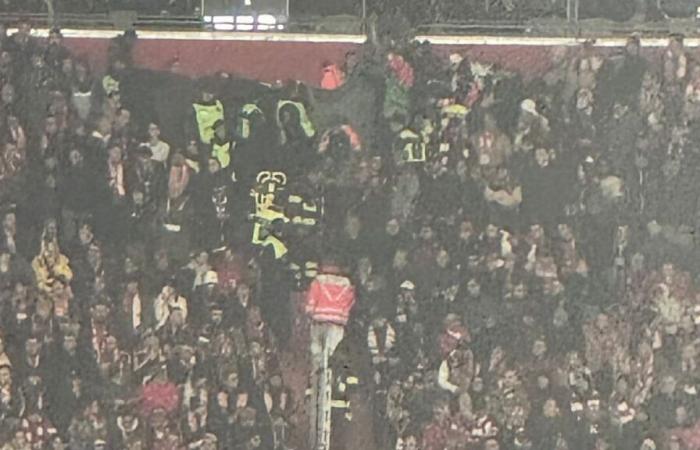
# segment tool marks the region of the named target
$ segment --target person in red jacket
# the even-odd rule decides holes
[[[344,329],[355,301],[355,289],[351,281],[336,263],[328,257],[321,265],[319,273],[311,283],[306,296],[305,311],[310,318],[311,382],[311,405],[310,418],[311,430],[309,448],[319,448],[318,438],[323,427],[323,421],[322,406],[319,402],[326,387],[323,375],[325,366],[344,336]]]

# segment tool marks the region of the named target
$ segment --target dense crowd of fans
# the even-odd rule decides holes
[[[130,67],[128,35],[112,43],[109,71],[101,78],[63,47],[60,31],[54,29],[45,43],[35,40],[25,22],[13,36],[0,36],[0,174],[5,201],[0,236],[0,433],[3,449],[305,449],[306,323],[298,305],[314,268],[330,260],[343,266],[356,285],[357,299],[344,339],[332,359],[341,383],[334,392],[347,400],[334,416],[332,448],[452,450],[463,449],[700,449],[697,364],[700,315],[696,240],[700,125],[700,69],[676,35],[661,52],[641,55],[639,41],[632,37],[621,53],[603,52],[589,42],[578,48],[552,48],[549,70],[533,79],[454,54],[444,62],[425,45],[367,49],[360,58],[351,54],[343,68],[327,65],[323,84],[341,94],[354,83],[379,83],[381,94],[365,136],[349,120],[321,130],[313,122],[314,97],[298,85],[268,89],[279,101],[271,111],[251,95],[240,109],[224,108],[214,87],[202,82],[181,142],[170,142],[154,116],[140,121],[122,97]],[[269,221],[250,222],[258,203],[250,195],[271,182],[294,193]],[[280,198],[260,196],[268,213]]]

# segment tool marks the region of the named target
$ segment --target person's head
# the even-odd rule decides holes
[[[48,116],[45,120],[45,128],[44,130],[47,135],[55,135],[58,131],[58,122],[55,116]]]
[[[29,37],[31,33],[32,29],[32,27],[31,23],[27,20],[22,20],[18,23],[17,30],[17,34],[23,37]]]
[[[116,164],[122,161],[122,151],[120,147],[115,145],[110,148],[108,152],[108,159],[111,164]]]
[[[105,301],[99,301],[91,307],[91,316],[93,320],[98,323],[102,323],[106,321],[109,315],[110,311],[109,307]]]
[[[474,278],[473,278],[468,281],[467,286],[467,292],[469,296],[473,297],[477,297],[480,295],[481,291],[480,292],[481,287],[478,281]]]
[[[460,229],[459,236],[461,240],[466,241],[472,237],[474,233],[474,225],[470,220],[466,219],[460,223]]]
[[[494,224],[491,223],[486,226],[485,233],[487,238],[492,240],[498,238],[499,236],[499,227]]]
[[[88,246],[87,251],[87,260],[93,268],[97,268],[101,266],[102,258],[102,252],[99,246],[95,242],[91,242]]]
[[[150,139],[152,139],[156,140],[160,138],[161,131],[159,125],[153,122],[151,122],[148,126],[148,135]]]
[[[41,349],[41,345],[37,338],[32,336],[26,340],[25,345],[25,351],[28,356],[33,357],[38,355]]]
[[[547,350],[546,342],[542,339],[538,339],[534,341],[532,349],[532,353],[536,358],[540,358],[546,354]]]
[[[393,259],[393,268],[396,270],[402,270],[407,266],[408,262],[408,250],[401,248],[396,250]]]
[[[535,150],[535,158],[536,162],[539,167],[544,168],[548,166],[550,162],[550,155],[548,150],[544,148],[540,147]]]
[[[556,400],[552,398],[548,398],[545,402],[543,406],[543,410],[542,412],[545,417],[549,418],[553,418],[559,415],[560,411],[558,406]]]
[[[236,296],[238,300],[242,303],[247,303],[250,298],[251,291],[250,286],[246,283],[240,283],[237,285],[236,292]]]
[[[6,83],[2,88],[0,92],[0,96],[3,102],[7,105],[13,104],[15,100],[16,96],[16,92],[14,87],[11,83]]]
[[[236,389],[239,384],[239,376],[238,372],[234,370],[230,370],[224,375],[223,382],[224,387],[231,389]]]
[[[631,36],[627,39],[625,49],[627,54],[635,56],[639,55],[640,49],[640,41],[639,37],[635,35],[636,36]]]
[[[14,212],[10,212],[6,213],[3,219],[3,228],[7,231],[11,233],[15,233],[16,231],[16,216]]]
[[[207,170],[211,175],[218,173],[221,169],[221,164],[218,159],[214,157],[210,157],[208,160]]]
[[[416,436],[412,434],[410,434],[403,439],[404,446],[404,450],[417,450],[418,448],[418,440]]]
[[[670,37],[668,46],[671,50],[676,51],[681,51],[683,50],[684,42],[684,36],[680,34],[675,34]]]
[[[349,213],[346,218],[346,222],[345,227],[347,233],[352,236],[359,234],[361,229],[362,225],[360,218],[357,214]]]
[[[1,366],[0,367],[0,387],[7,387],[11,385],[12,383],[12,374],[11,367],[8,365],[3,365]]]
[[[665,395],[671,395],[675,392],[677,384],[677,380],[671,375],[663,377],[660,381],[660,392]]]
[[[56,28],[54,28],[50,30],[48,38],[48,44],[51,45],[61,45],[63,37],[60,29]]]
[[[211,102],[213,101],[215,97],[212,89],[210,88],[206,88],[206,87],[202,89],[201,94],[201,98],[203,102]]]
[[[79,167],[83,165],[84,159],[82,153],[76,148],[74,148],[70,150],[69,155],[69,161],[71,166],[74,167]]]
[[[282,379],[281,375],[277,374],[273,374],[270,378],[270,385],[276,388],[280,388],[282,385]]]
[[[394,218],[391,218],[387,223],[385,229],[387,234],[392,237],[398,235],[398,234],[400,230],[400,226],[398,220]]]
[[[78,233],[79,240],[82,245],[88,245],[92,243],[94,239],[94,235],[92,229],[92,227],[88,222],[81,224]]]
[[[486,440],[484,444],[484,450],[500,450],[500,445],[497,439],[493,438],[489,438],[491,439]]]
[[[436,256],[436,262],[438,266],[439,267],[443,269],[447,268],[450,262],[450,256],[447,250],[443,248],[439,250]]]
[[[64,58],[61,62],[61,72],[66,75],[68,76],[73,74],[75,69],[74,68],[74,61],[72,58],[68,57],[69,58]]]
[[[71,334],[72,335],[68,335],[64,336],[62,344],[64,350],[70,354],[74,353],[77,348],[77,341],[76,337]]]
[[[419,232],[419,235],[420,239],[427,242],[432,240],[434,236],[434,231],[432,227],[430,225],[426,224],[426,225],[422,226]]]
[[[574,236],[572,228],[569,224],[563,223],[562,223],[558,225],[557,229],[560,236],[563,240],[568,242],[573,240]]]
[[[130,111],[124,108],[120,108],[117,115],[115,122],[115,124],[119,129],[126,127],[129,123],[131,118],[131,114]]]
[[[251,448],[260,448],[262,444],[262,442],[261,438],[259,434],[256,433],[250,438],[249,443]]]
[[[516,300],[520,300],[524,299],[527,295],[528,294],[528,290],[527,286],[523,281],[519,281],[513,286],[512,291],[512,298]]]

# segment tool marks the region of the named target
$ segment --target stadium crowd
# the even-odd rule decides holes
[[[313,123],[311,91],[296,84],[268,88],[276,102],[271,109],[243,91],[244,103],[233,109],[211,83],[201,82],[183,127],[187,138],[174,142],[161,129],[161,117],[142,118],[123,85],[131,68],[128,35],[112,42],[109,71],[99,76],[64,47],[59,29],[40,43],[23,22],[14,36],[0,35],[0,173],[4,202],[0,231],[0,436],[2,449],[304,449],[309,342],[303,304],[307,282],[331,264],[351,277],[358,296],[344,337],[332,359],[336,377],[333,449],[511,450],[700,449],[699,360],[700,292],[697,288],[698,171],[700,167],[700,67],[675,35],[661,52],[643,52],[635,37],[619,52],[603,51],[588,42],[578,48],[552,48],[547,72],[532,78],[456,54],[443,61],[425,44],[410,43],[349,56],[344,66],[325,65],[323,86],[339,93],[366,78],[381,87],[370,132],[363,135],[350,119],[323,130]]]

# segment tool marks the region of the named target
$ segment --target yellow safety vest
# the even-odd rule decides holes
[[[405,129],[398,135],[402,142],[402,149],[403,157],[406,162],[426,162],[426,144],[420,136],[411,130]]]
[[[243,138],[247,139],[250,135],[250,117],[255,113],[263,114],[259,107],[255,104],[251,103],[243,106],[241,109],[238,119],[238,134]]]
[[[459,104],[452,104],[442,108],[442,114],[447,117],[452,118],[465,118],[468,112],[468,108],[463,105]]]
[[[275,255],[275,259],[279,259],[285,256],[288,252],[286,245],[279,239],[273,235],[269,235],[265,238],[261,238],[261,232],[263,228],[262,223],[255,223],[254,226],[252,242],[255,245],[260,245],[263,247],[272,246]]]
[[[219,161],[222,168],[226,168],[229,166],[231,158],[230,154],[231,144],[228,140],[225,144],[218,144],[212,141],[212,156]]]
[[[213,127],[216,122],[224,119],[224,111],[222,103],[218,99],[214,105],[203,105],[198,103],[194,103],[193,106],[195,110],[196,119],[199,133],[200,141],[205,144],[210,144],[214,136],[214,132]]]
[[[280,116],[280,112],[281,108],[288,104],[296,107],[299,112],[299,116],[300,124],[303,130],[307,137],[312,138],[315,134],[315,129],[313,125],[308,116],[304,106],[302,103],[296,102],[289,100],[282,100],[278,102],[277,109],[277,119],[278,125],[281,125]]]

